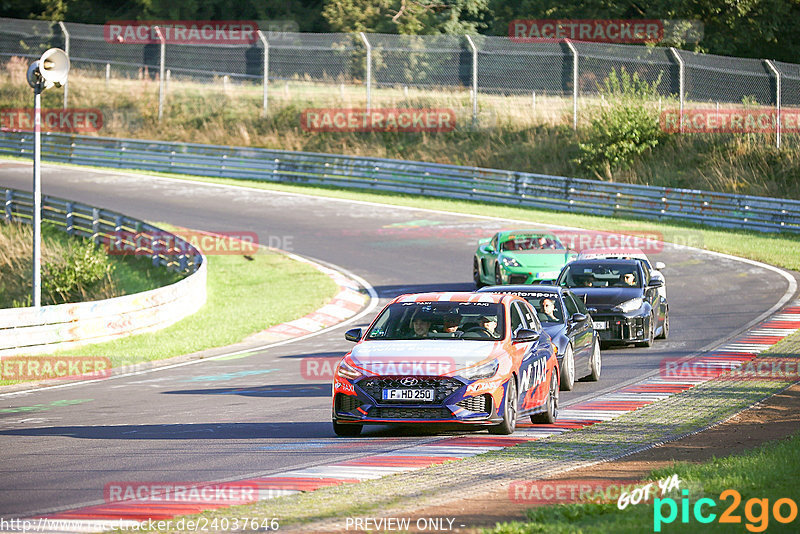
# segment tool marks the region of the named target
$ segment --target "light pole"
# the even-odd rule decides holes
[[[62,49],[52,48],[43,53],[39,60],[32,63],[27,72],[27,81],[34,90],[34,147],[33,170],[33,212],[32,216],[33,234],[33,257],[32,302],[35,307],[41,306],[41,171],[40,167],[41,137],[41,92],[46,89],[55,86],[59,87],[66,82],[70,65],[68,56]]]

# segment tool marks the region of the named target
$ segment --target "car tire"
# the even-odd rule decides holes
[[[600,377],[602,366],[602,359],[599,341],[595,337],[593,344],[593,349],[592,354],[590,360],[590,373],[588,376],[588,381],[598,381]]]
[[[536,423],[551,424],[555,423],[558,415],[558,404],[559,392],[558,381],[555,370],[553,370],[550,382],[546,411],[531,415],[530,418],[532,423]]]
[[[477,289],[483,288],[486,284],[482,281],[480,273],[480,268],[479,261],[476,256],[473,261],[473,279]]]
[[[661,339],[667,339],[669,334],[669,309],[670,308],[666,307],[665,312],[665,316],[662,331],[658,338]]]
[[[653,313],[651,312],[648,323],[649,323],[648,330],[648,338],[644,341],[636,344],[637,346],[644,347],[650,347],[653,345],[654,341],[655,322],[655,318]]]
[[[495,265],[495,285],[503,285],[502,276],[499,265]]]
[[[571,345],[568,344],[561,362],[560,373],[560,389],[564,391],[570,391],[574,388],[575,376],[575,371],[574,352]]]
[[[363,425],[357,424],[343,424],[336,422],[338,421],[333,420],[332,423],[335,434],[340,437],[354,437],[358,436],[361,432]]]
[[[513,377],[508,380],[504,405],[503,420],[500,424],[489,427],[489,433],[501,435],[509,435],[515,432],[517,412],[517,390],[514,378]]]

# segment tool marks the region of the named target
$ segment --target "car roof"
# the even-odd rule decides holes
[[[599,264],[608,265],[641,265],[641,259],[628,259],[612,258],[608,259],[600,258],[595,259],[577,259],[567,264],[567,266],[573,267],[579,265],[595,265]]]
[[[523,229],[521,230],[507,230],[499,232],[499,239],[504,239],[512,235],[520,235],[542,237],[548,237],[554,239],[558,239],[553,233],[541,230],[531,230]]]
[[[563,289],[558,286],[534,284],[519,284],[515,285],[488,286],[475,291],[481,293],[509,293],[514,292],[518,293],[535,292],[541,293],[545,292],[553,294],[559,294],[563,293]]]
[[[647,257],[643,250],[639,248],[616,248],[610,247],[608,248],[590,248],[581,250],[578,256],[578,259],[590,255],[621,255],[638,256],[645,259]]]
[[[430,302],[434,301],[441,302],[462,302],[466,303],[475,302],[479,302],[506,303],[519,297],[507,294],[466,292],[425,292],[427,293],[405,294],[397,297],[391,302]]]

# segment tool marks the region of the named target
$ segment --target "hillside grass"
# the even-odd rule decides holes
[[[479,123],[472,125],[470,92],[374,87],[372,107],[450,108],[456,113],[457,125],[455,131],[434,133],[320,133],[301,130],[300,113],[307,108],[331,107],[364,108],[366,103],[364,86],[295,81],[270,83],[268,115],[261,115],[262,89],[259,83],[224,82],[220,79],[204,84],[172,78],[167,85],[164,118],[158,122],[158,82],[147,77],[140,79],[113,78],[106,84],[100,72],[76,68],[70,73],[69,106],[76,108],[99,108],[104,114],[103,128],[95,135],[372,156],[516,170],[575,177],[610,179],[616,182],[697,189],[800,199],[800,141],[795,134],[783,134],[783,149],[776,149],[773,134],[664,134],[657,146],[634,159],[631,166],[600,174],[577,162],[580,155],[579,144],[591,140],[590,122],[609,102],[590,96],[580,98],[579,129],[572,130],[572,100],[559,96],[537,95],[534,106],[533,95],[507,95],[479,94]],[[7,76],[0,78],[0,99],[6,107],[30,108],[30,90],[24,80],[24,62],[11,60],[4,65]],[[63,91],[54,89],[43,93],[44,108],[62,107]],[[652,113],[677,108],[675,99],[665,98],[646,103]],[[707,102],[690,105],[711,107]]]

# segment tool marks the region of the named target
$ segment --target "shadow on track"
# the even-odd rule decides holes
[[[166,391],[162,394],[173,395],[238,395],[252,397],[330,397],[332,394],[332,385],[329,383],[319,384],[296,384],[268,385],[252,387],[235,387],[225,388]]]

